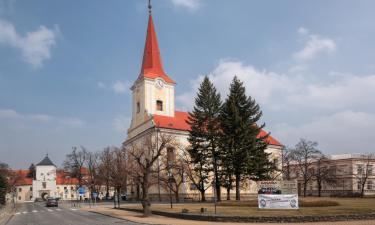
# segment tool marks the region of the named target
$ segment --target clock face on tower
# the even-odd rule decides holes
[[[164,81],[161,79],[156,79],[155,84],[156,87],[160,89],[163,88],[164,84]]]

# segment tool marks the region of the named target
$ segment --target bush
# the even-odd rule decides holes
[[[299,200],[299,206],[302,207],[322,207],[339,206],[339,203],[335,201],[325,200],[307,201],[303,200]],[[238,207],[258,207],[258,201],[256,200],[253,200],[249,201],[239,201],[241,202],[233,201],[227,201],[219,202],[218,204],[219,206]]]
[[[339,203],[335,201],[325,200],[309,201],[300,200],[299,202],[299,206],[302,207],[324,207],[337,206],[341,205]]]
[[[354,198],[361,197],[361,193],[357,192],[336,192],[338,193],[333,193],[329,196],[332,197],[352,197]]]
[[[229,206],[246,207],[258,207],[258,200],[252,200],[248,201],[239,201],[241,202],[235,201],[226,201],[220,202],[219,201],[218,206]]]

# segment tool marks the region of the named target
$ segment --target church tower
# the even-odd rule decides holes
[[[149,3],[149,14],[147,32],[142,64],[140,73],[137,79],[131,88],[132,94],[132,119],[129,133],[136,128],[140,126],[150,119],[150,116],[154,115],[158,115],[171,117],[175,117],[174,96],[174,91],[175,83],[164,71],[156,34],[151,11],[151,6]]]

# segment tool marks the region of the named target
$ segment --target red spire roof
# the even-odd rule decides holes
[[[142,65],[141,72],[138,78],[144,78],[142,77],[153,79],[157,78],[161,78],[168,83],[175,83],[164,71],[160,54],[160,50],[159,50],[156,32],[154,26],[153,19],[151,13],[150,13],[149,17],[145,47],[144,52]]]

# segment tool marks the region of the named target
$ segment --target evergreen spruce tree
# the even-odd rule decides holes
[[[212,172],[214,176],[213,179],[217,195],[217,200],[221,201],[221,194],[220,190],[221,184],[221,176],[220,171],[221,161],[220,163],[219,140],[221,131],[219,114],[220,115],[221,104],[220,95],[207,76],[206,76],[201,84],[195,101],[195,105],[192,112],[189,115],[188,123],[191,127],[190,135],[188,139],[191,145],[189,152],[196,171],[201,178],[200,190],[202,194],[202,199],[204,199],[204,182],[207,181],[209,173]]]
[[[34,164],[32,163],[29,168],[29,170],[27,176],[29,178],[35,179],[36,177],[36,168]]]
[[[1,204],[4,205],[5,203],[5,198],[7,187],[7,182],[6,178],[4,174],[0,174],[0,206]]]
[[[242,180],[246,178],[255,179],[253,180],[264,179],[272,168],[268,159],[268,154],[264,151],[267,147],[265,140],[268,136],[262,137],[258,137],[261,130],[265,125],[257,125],[262,115],[260,108],[256,101],[249,96],[246,96],[245,89],[242,82],[235,76],[230,86],[230,91],[223,105],[220,116],[221,120],[222,137],[221,140],[221,148],[225,152],[223,161],[225,162],[223,165],[228,181],[231,181],[229,176],[234,176],[236,189],[236,200],[240,200],[240,185]]]

